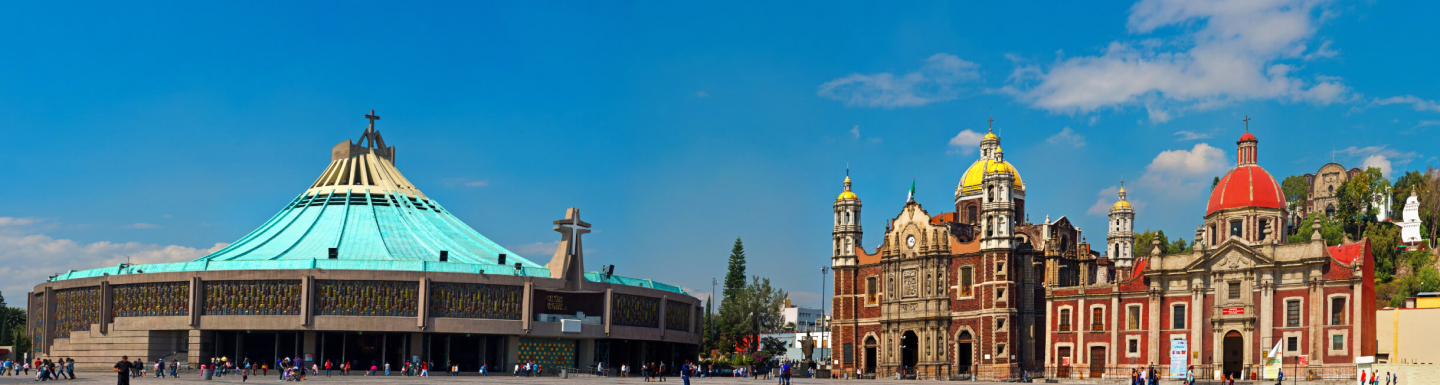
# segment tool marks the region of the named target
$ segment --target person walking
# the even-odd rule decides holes
[[[1192,365],[1187,368],[1185,375],[1185,379],[1184,384],[1187,385],[1193,385],[1195,380],[1193,371],[1194,366]]]
[[[690,378],[692,374],[693,367],[691,362],[687,360],[683,366],[682,366],[680,374],[684,385],[690,385]]]
[[[113,370],[117,373],[117,385],[129,385],[130,383],[131,364],[127,356],[122,356],[122,359],[113,366]]]
[[[390,365],[388,361],[383,364],[385,376],[389,377],[390,373]]]
[[[171,379],[178,378],[178,361],[173,359],[169,365]]]
[[[1283,367],[1281,367],[1277,372],[1277,381],[1276,385],[1283,385],[1284,376]],[[1388,385],[1388,380],[1387,383]]]
[[[660,383],[665,381],[666,370],[665,372],[666,366],[662,360],[657,367],[657,372]]]

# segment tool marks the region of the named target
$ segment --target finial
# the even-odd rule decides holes
[[[993,132],[993,120],[994,122],[993,115],[993,107],[994,106],[990,107],[990,116],[987,122],[989,123],[989,130],[987,131]]]
[[[846,175],[848,179],[849,173],[849,166],[848,161],[847,159],[846,166]]]
[[[1248,118],[1248,113],[1243,120],[1245,122],[1246,128],[1246,132],[1249,133],[1248,122],[1252,119]]]

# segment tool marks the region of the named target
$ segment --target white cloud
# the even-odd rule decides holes
[[[441,181],[447,187],[484,187],[488,185],[488,181],[470,179],[468,178],[449,178]]]
[[[528,258],[534,261],[534,256],[553,256],[561,241],[557,240],[548,242],[539,242],[517,245],[505,246],[505,248]]]
[[[1303,59],[1309,61],[1321,58],[1329,58],[1337,56],[1339,52],[1331,49],[1330,46],[1333,41],[1326,40],[1314,51],[1305,55]]]
[[[979,79],[978,65],[946,53],[939,53],[928,58],[920,69],[898,77],[890,72],[871,74],[855,73],[821,84],[816,94],[825,98],[844,102],[848,106],[896,108],[919,106],[934,102],[955,99],[962,90],[961,84]]]
[[[42,221],[41,219],[28,217],[24,218],[6,217],[0,217],[0,227],[17,226],[26,226],[38,223]]]
[[[861,137],[860,132],[860,127],[859,125],[855,125],[849,132],[853,139],[858,139]]]
[[[1374,167],[1380,169],[1383,175],[1388,178],[1390,176],[1394,166],[1407,164],[1413,160],[1420,157],[1418,153],[1414,152],[1403,152],[1388,148],[1387,146],[1374,146],[1360,147],[1352,146],[1336,151],[1339,153],[1362,159],[1361,165],[1363,168]]]
[[[1187,141],[1203,139],[1214,137],[1214,133],[1198,133],[1191,131],[1178,131],[1173,134],[1178,137],[1176,141]]]
[[[1191,197],[1209,191],[1209,185],[1214,177],[1220,176],[1232,166],[1224,152],[1205,143],[1199,143],[1189,150],[1169,150],[1159,153],[1146,168],[1140,179],[1141,184],[1178,197]]]
[[[131,224],[120,227],[123,229],[154,229],[162,227],[154,224],[144,223],[140,223],[139,222]]]
[[[0,276],[13,278],[0,283],[0,291],[7,295],[6,301],[11,304],[23,304],[23,294],[33,289],[33,285],[42,283],[47,276],[72,270],[84,270],[117,265],[128,260],[132,263],[139,264],[189,261],[219,250],[229,244],[217,243],[208,248],[196,248],[174,245],[161,245],[132,242],[98,242],[83,244],[67,239],[57,239],[22,228],[13,228],[0,233]]]
[[[1386,178],[1390,177],[1392,169],[1392,163],[1385,155],[1374,154],[1376,155],[1371,155],[1365,158],[1362,163],[1362,167],[1367,169],[1371,167],[1378,168]]]
[[[1144,105],[1152,122],[1168,121],[1175,110],[1214,108],[1231,101],[1272,100],[1326,104],[1341,102],[1351,97],[1349,90],[1338,78],[1319,76],[1307,81],[1294,74],[1297,67],[1284,62],[1302,58],[1334,56],[1327,44],[1307,55],[1308,47],[1324,17],[1318,12],[1325,0],[1221,0],[1215,1],[1143,0],[1131,7],[1127,27],[1131,34],[1144,35],[1166,27],[1181,30],[1180,37],[1110,42],[1098,56],[1062,57],[1049,66],[1019,66],[1010,77],[1011,84],[1002,89],[1035,107],[1061,113],[1084,114],[1103,109]]]
[[[1059,133],[1053,135],[1046,140],[1047,143],[1052,144],[1068,145],[1077,148],[1086,146],[1086,144],[1084,136],[1077,133],[1067,126],[1062,129]]]
[[[1374,100],[1371,104],[1376,105],[1407,104],[1411,106],[1416,111],[1440,112],[1440,102],[1423,99],[1412,95],[1406,95]]]
[[[710,95],[705,91],[696,91],[695,96],[695,97],[700,98],[708,98]]]
[[[983,134],[967,129],[960,132],[954,137],[950,139],[948,143],[951,148],[948,152],[963,154],[967,155],[977,150]]]
[[[1108,216],[1110,209],[1115,201],[1118,200],[1118,186],[1113,186],[1100,190],[1097,194],[1097,200],[1087,211],[1088,215]]]

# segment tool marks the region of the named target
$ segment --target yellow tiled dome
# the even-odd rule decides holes
[[[978,190],[981,186],[986,173],[992,173],[1007,172],[1014,176],[1014,188],[1020,191],[1024,191],[1024,185],[1020,175],[1010,162],[999,162],[992,160],[986,160],[982,159],[975,162],[965,173],[962,178],[960,185],[961,193],[965,192]]]
[[[1132,208],[1131,204],[1127,201],[1123,200],[1119,201],[1118,201],[1112,205],[1112,209],[1130,209]]]

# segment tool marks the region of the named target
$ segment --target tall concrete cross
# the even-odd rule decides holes
[[[375,136],[375,120],[379,120],[380,118],[372,108],[369,114],[363,116],[369,120],[369,125],[361,140],[362,143],[368,139],[368,145],[373,148],[378,147],[384,148],[377,142]]]
[[[565,288],[569,290],[579,290],[584,278],[584,272],[582,236],[591,232],[589,223],[580,220],[579,210],[574,207],[567,209],[565,219],[553,221],[553,230],[562,234],[562,240],[551,260],[547,265],[551,273],[551,277],[565,280]]]

